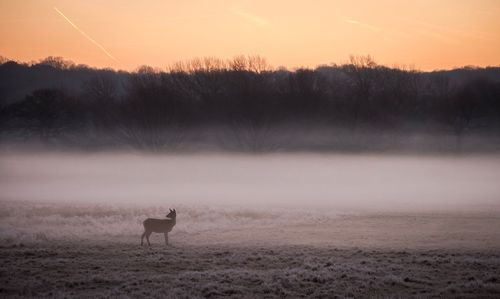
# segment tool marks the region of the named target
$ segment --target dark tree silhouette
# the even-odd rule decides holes
[[[374,60],[369,56],[350,56],[350,64],[345,65],[343,68],[345,73],[350,77],[352,86],[353,96],[352,100],[353,102],[353,117],[354,127],[358,124],[360,117],[366,117],[370,111],[373,89],[375,84],[375,80],[378,74],[378,67]],[[362,116],[362,112],[366,112]]]
[[[119,105],[120,112],[119,131],[120,137],[128,144],[141,149],[160,150],[164,149],[169,146],[177,146],[182,140],[182,129],[185,124],[188,117],[188,108],[187,101],[182,101],[182,98],[177,97],[171,86],[169,78],[147,67],[143,67],[134,75],[130,79],[128,86],[127,96],[123,99]]]
[[[0,134],[4,142],[12,138],[61,144],[74,144],[77,138],[80,145],[130,146],[135,148],[157,151],[176,148],[190,142],[194,144],[212,144],[230,149],[260,151],[295,148],[309,148],[309,140],[323,140],[323,149],[374,149],[378,136],[391,134],[395,139],[414,134],[447,134],[456,138],[453,147],[460,152],[464,144],[464,135],[483,134],[491,142],[500,142],[497,137],[500,130],[500,68],[464,68],[447,71],[422,72],[409,68],[380,66],[369,56],[352,56],[348,64],[324,66],[313,69],[274,69],[260,56],[237,56],[229,60],[207,57],[174,64],[165,71],[148,67],[142,67],[130,73],[105,69],[94,69],[53,56],[30,65],[3,59],[0,64]],[[349,134],[338,135],[339,130],[345,130]],[[357,141],[358,136],[366,136]]]
[[[461,151],[463,145],[465,133],[474,126],[481,126],[487,123],[488,112],[488,108],[494,108],[494,101],[500,100],[499,95],[495,89],[495,85],[487,80],[483,79],[476,79],[463,86],[448,100],[445,108],[448,115],[447,119],[450,123],[456,136],[456,147],[457,151]]]
[[[57,89],[43,89],[35,91],[32,95],[27,96],[23,101],[14,104],[6,108],[5,114],[11,119],[10,127],[19,130],[20,134],[26,138],[37,137],[41,140],[48,141],[53,141],[57,138],[66,137],[70,134],[83,130],[85,125],[82,113],[83,108],[80,102]]]

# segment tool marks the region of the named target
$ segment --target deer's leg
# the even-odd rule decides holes
[[[149,246],[150,246],[150,242],[149,237],[150,236],[152,232],[148,231],[149,232],[145,232],[148,245]]]
[[[145,230],[141,237],[141,247],[143,244],[143,240],[146,235],[146,231]]]
[[[165,240],[165,244],[168,245],[168,233],[164,233]]]

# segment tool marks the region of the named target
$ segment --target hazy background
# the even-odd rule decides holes
[[[31,148],[36,145],[51,149],[63,148],[77,150],[130,149],[151,152],[215,152],[278,152],[283,151],[338,152],[497,153],[500,149],[500,67],[479,68],[469,67],[446,71],[424,72],[405,67],[389,67],[379,64],[370,56],[350,56],[350,63],[294,71],[272,68],[262,56],[236,56],[229,60],[207,57],[180,62],[165,70],[144,67],[135,72],[122,72],[106,69],[95,69],[56,57],[50,57],[32,64],[6,60],[0,61],[0,147],[17,146]]]

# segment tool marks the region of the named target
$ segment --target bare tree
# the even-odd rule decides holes
[[[131,77],[128,87],[128,93],[127,98],[122,101],[120,107],[120,118],[119,136],[128,144],[141,149],[156,151],[179,146],[182,141],[184,134],[182,128],[187,113],[186,104],[181,99],[177,98],[171,88],[166,81],[162,80],[162,74],[155,71],[149,68],[142,68],[136,75]]]
[[[359,121],[360,115],[362,108],[368,109],[371,99],[372,91],[374,84],[374,79],[376,75],[377,65],[371,56],[367,55],[368,56],[350,56],[350,63],[343,66],[344,71],[351,79],[353,86],[354,93],[353,98],[354,101],[353,106],[353,115],[354,127],[356,127]]]

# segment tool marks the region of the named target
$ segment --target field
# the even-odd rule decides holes
[[[400,158],[338,157],[291,158],[275,157],[148,157],[128,156],[124,157],[3,155],[1,159],[0,186],[0,297],[121,297],[205,298],[210,297],[256,298],[290,297],[357,298],[498,298],[500,294],[500,213],[496,180],[499,170],[497,158]],[[140,245],[142,221],[148,217],[163,218],[170,207],[175,207],[178,213],[177,224],[170,235],[170,246],[165,246],[162,234],[153,234],[151,247]],[[131,200],[135,192],[145,194],[148,200]],[[366,189],[343,185],[354,179]],[[291,172],[296,166],[308,174]],[[213,172],[214,166],[225,168],[223,172]],[[337,188],[327,185],[333,177]],[[350,170],[353,165],[365,170]],[[328,198],[339,198],[328,203]],[[204,200],[195,201],[204,194]]]

